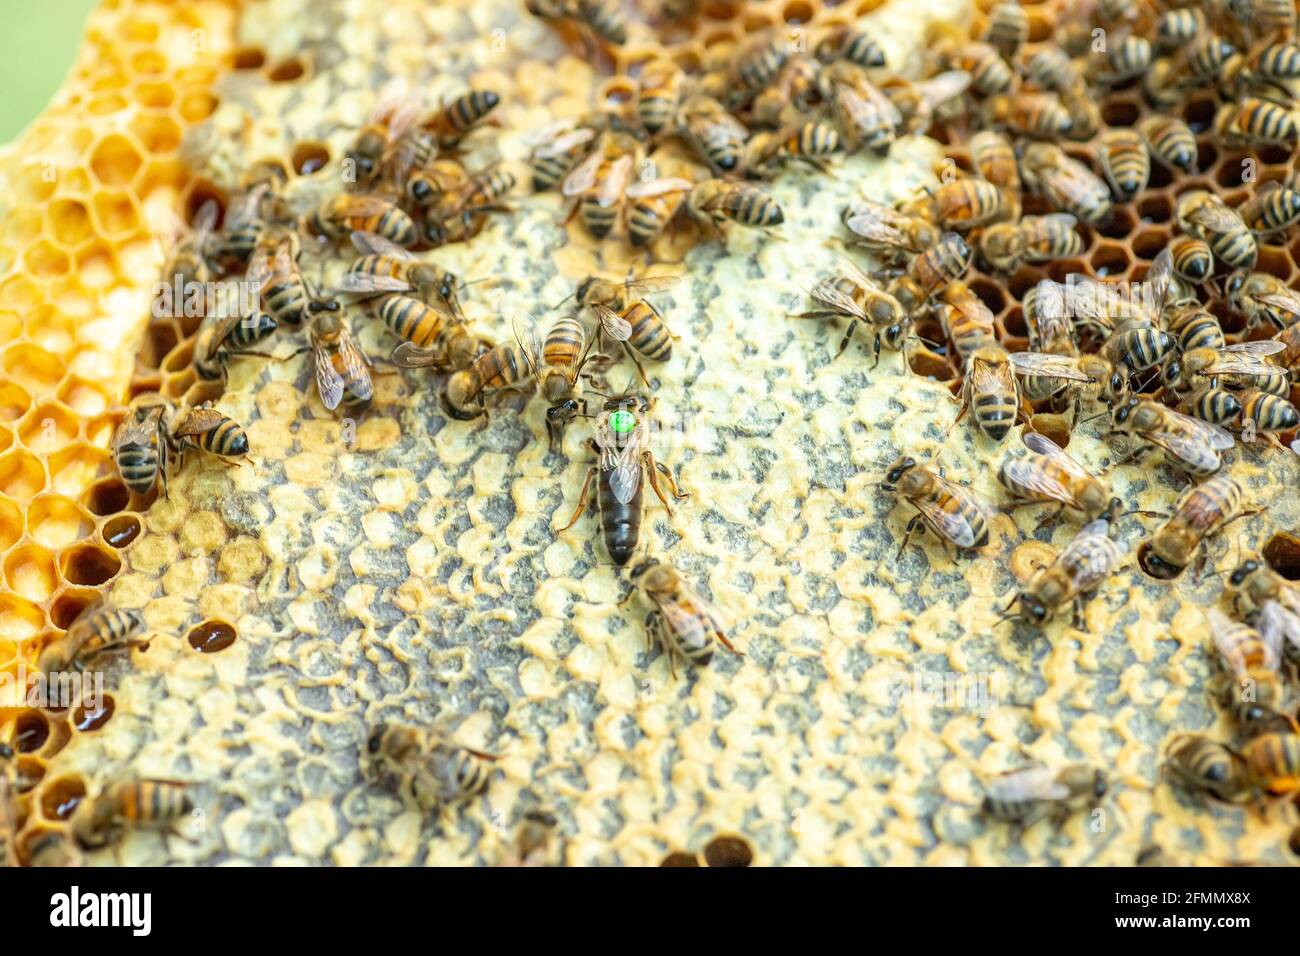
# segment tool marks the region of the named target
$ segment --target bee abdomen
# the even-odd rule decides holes
[[[672,349],[671,335],[658,313],[649,303],[639,301],[632,304],[624,313],[624,317],[633,328],[627,343],[638,353],[654,361],[666,361],[671,357]]]
[[[118,468],[123,481],[130,490],[142,495],[147,493],[152,489],[158,474],[160,464],[158,452],[155,447],[130,444],[119,449],[117,455]]]
[[[381,319],[389,329],[401,338],[421,348],[427,348],[437,339],[444,323],[438,312],[419,300],[412,297],[398,294],[385,297],[379,309]]]
[[[248,453],[249,447],[247,436],[243,428],[231,418],[225,417],[216,428],[197,436],[199,446],[209,452],[222,457],[242,457]]]
[[[592,235],[598,238],[603,238],[609,234],[616,222],[618,211],[617,205],[603,206],[593,198],[584,198],[581,203],[580,210],[584,225]]]
[[[543,346],[543,360],[548,366],[564,366],[577,358],[585,342],[585,333],[580,322],[571,317],[564,317],[557,321],[548,333]]]
[[[1241,412],[1243,422],[1252,421],[1256,430],[1262,432],[1284,431],[1295,428],[1300,424],[1300,412],[1285,398],[1263,391],[1255,390],[1250,392],[1242,393]]]
[[[643,488],[639,485],[628,503],[619,502],[615,497],[609,483],[612,471],[602,471],[599,476],[598,505],[603,536],[609,556],[617,566],[626,565],[633,555],[638,541],[641,518]]]
[[[455,99],[446,107],[446,114],[450,127],[458,133],[463,133],[487,116],[500,102],[500,96],[493,91],[483,90],[474,90]]]

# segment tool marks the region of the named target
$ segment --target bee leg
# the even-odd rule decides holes
[[[918,525],[921,525],[921,533],[924,534],[925,529],[922,524],[923,520],[923,516],[918,512],[908,523],[902,543],[896,556],[896,560],[901,557]]]
[[[671,489],[676,500],[684,500],[689,498],[691,494],[681,491],[670,469],[653,458],[653,454],[648,451],[644,454],[646,454],[656,470],[662,472],[670,484]]]
[[[1085,602],[1083,596],[1081,595],[1075,598],[1072,608],[1072,625],[1077,630],[1087,632],[1085,612]]]
[[[570,520],[564,527],[557,529],[556,534],[560,534],[566,531],[573,526],[584,511],[588,502],[588,494],[591,483],[598,473],[598,467],[592,466],[589,470],[580,494],[578,505],[573,514]]]
[[[636,357],[631,348],[626,342],[622,342],[624,348],[629,358],[637,368],[640,377],[643,383],[647,388],[650,387],[650,383],[644,371],[644,368]]]
[[[858,321],[857,319],[852,319],[833,359],[838,359],[845,351],[849,345],[855,332]],[[806,313],[805,315],[810,317],[816,315],[816,313]],[[877,348],[877,356],[879,350]],[[877,342],[879,341],[877,336]]]
[[[680,500],[690,495],[680,494],[670,472],[663,466],[653,460],[653,456],[647,451],[642,454],[642,466],[646,468],[650,483],[652,488],[664,507],[669,517],[672,517],[673,513],[671,508],[659,485],[657,474],[661,469],[672,484],[674,497]]]

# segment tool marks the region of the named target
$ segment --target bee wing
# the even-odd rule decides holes
[[[410,284],[404,280],[397,277],[367,273],[348,272],[344,274],[336,288],[341,292],[364,293],[400,291],[407,291],[411,289]]]
[[[179,437],[202,434],[211,431],[219,426],[225,420],[225,416],[215,408],[197,408],[191,407],[185,409],[176,421],[172,428],[172,436]]]
[[[966,518],[959,514],[947,512],[932,501],[911,500],[913,504],[921,511],[928,521],[946,537],[956,545],[964,548],[973,546],[976,538],[974,529]],[[936,475],[935,479],[941,489],[948,494],[958,498],[982,513],[987,511],[983,504],[965,488]]]
[[[681,277],[670,275],[662,276],[647,276],[635,279],[630,278],[624,282],[624,288],[628,298],[634,295],[645,296],[665,291],[675,286]]]
[[[1257,629],[1266,642],[1284,637],[1295,647],[1300,647],[1300,616],[1277,601],[1267,600],[1261,609],[1257,623]]]
[[[1036,172],[1046,191],[1065,200],[1072,205],[1089,205],[1103,190],[1109,196],[1108,187],[1085,167],[1072,163],[1070,164],[1048,165],[1038,168]]]
[[[1258,294],[1253,297],[1264,305],[1292,313],[1300,314],[1300,292],[1288,289],[1275,292],[1267,292]]]
[[[117,448],[129,443],[141,444],[150,442],[157,431],[164,407],[160,405],[152,408],[134,410],[129,418],[125,419],[118,428],[113,446]]]
[[[1227,345],[1217,350],[1222,354],[1230,354],[1257,356],[1261,357],[1278,353],[1286,350],[1286,345],[1282,342],[1270,339],[1271,340],[1259,340]]]
[[[396,347],[390,357],[393,364],[405,368],[424,368],[443,364],[444,355],[441,349],[435,348],[422,348],[411,343],[404,341]]]
[[[631,324],[617,312],[603,305],[596,304],[592,306],[598,318],[603,333],[618,341],[627,341],[632,333]]]
[[[1069,788],[1058,782],[1056,773],[1044,766],[1034,766],[1004,773],[985,782],[985,791],[988,796],[996,800],[1009,802],[1028,800],[1058,800],[1068,798]]]
[[[930,79],[915,84],[926,108],[932,110],[966,91],[972,81],[971,73],[963,70],[954,70],[938,74]]]
[[[210,315],[204,317],[201,323],[211,328],[211,333],[204,343],[202,359],[206,361],[211,361],[234,329],[244,318],[237,314],[220,317]]]
[[[272,263],[275,253],[260,245],[254,251],[250,259],[245,275],[245,281],[259,293],[274,273]]]
[[[594,139],[596,135],[596,131],[586,128],[580,128],[537,146],[534,150],[534,155],[538,158],[547,158],[564,155],[577,147]]]
[[[270,188],[268,184],[263,183],[250,190],[240,194],[233,199],[228,208],[224,226],[228,230],[236,226],[242,226],[254,221],[257,217],[257,212],[262,198]]]
[[[1239,214],[1230,207],[1216,203],[1205,203],[1197,208],[1187,215],[1188,221],[1211,231],[1220,233],[1244,230],[1245,225]]]
[[[1115,321],[1106,311],[1105,306],[1108,301],[1108,296],[1105,284],[1081,274],[1069,274],[1062,288],[1062,293],[1069,312],[1076,324],[1093,326],[1108,334],[1115,330]]]
[[[530,317],[515,315],[512,320],[512,327],[516,342],[522,351],[534,377],[540,377],[543,365],[542,360],[542,342],[535,323]]]
[[[373,254],[414,261],[419,258],[408,250],[375,233],[365,231],[353,230],[350,237],[353,246],[363,255]]]
[[[1108,521],[1100,519],[1087,525],[1070,541],[1057,560],[1068,570],[1069,576],[1078,591],[1084,592],[1093,590],[1095,586],[1113,573],[1122,556],[1121,548],[1108,537]]]
[[[1010,354],[1011,363],[1018,374],[1034,377],[1060,378],[1073,381],[1089,381],[1089,377],[1079,370],[1076,360],[1072,357],[1038,352],[1019,352]]]
[[[748,131],[742,123],[729,113],[721,110],[702,113],[694,113],[688,121],[689,129],[707,149],[725,147],[734,142],[748,138]]]
[[[521,143],[525,146],[531,148],[547,146],[558,138],[575,130],[576,120],[572,118],[562,118],[524,134],[521,138]]]
[[[220,213],[220,207],[214,199],[207,199],[196,211],[192,225],[193,232],[197,235],[204,235],[214,230]]]
[[[1046,436],[1036,432],[1029,432],[1024,435],[1023,442],[1030,451],[1048,458],[1055,462],[1061,467],[1073,474],[1080,477],[1090,477],[1090,473],[1052,440]]]
[[[973,395],[1014,393],[1016,387],[1012,367],[1009,363],[990,363],[974,357],[971,362],[969,380]]]
[[[1049,339],[1062,332],[1069,333],[1071,327],[1064,288],[1061,284],[1045,278],[1036,285],[1033,300],[1034,304],[1033,317],[1039,339]]]
[[[1166,418],[1166,426],[1147,433],[1146,437],[1197,469],[1209,472],[1217,469],[1220,464],[1218,449],[1211,441],[1211,433],[1201,431],[1196,425],[1204,424],[1175,412]],[[1232,436],[1224,430],[1226,437],[1231,448]]]
[[[1212,606],[1206,611],[1206,617],[1214,644],[1222,659],[1227,663],[1234,674],[1240,675],[1248,671],[1249,667],[1241,647],[1229,640],[1229,637],[1239,626],[1217,608]],[[1279,660],[1278,653],[1270,653],[1270,660],[1266,662],[1269,669],[1275,669]]]
[[[323,349],[316,349],[314,353],[314,361],[315,379],[323,404],[330,410],[335,409],[341,401],[344,389],[344,380],[336,370],[329,352]]]
[[[336,198],[341,202],[341,210],[347,217],[366,217],[380,215],[393,208],[393,204],[388,200],[380,196],[370,195],[345,194]]]
[[[1221,360],[1204,370],[1205,374],[1210,376],[1240,374],[1254,374],[1262,371],[1269,372],[1281,368],[1265,361],[1249,358],[1245,360]]]
[[[561,191],[563,195],[568,196],[580,195],[588,191],[596,184],[598,172],[604,161],[604,154],[602,150],[596,150],[575,167],[565,178],[562,184]]]
[[[857,318],[864,321],[869,321],[868,316],[858,303],[850,296],[841,291],[836,285],[834,279],[823,279],[808,290],[808,295],[815,301],[827,306],[837,312]]]
[[[845,218],[845,225],[852,232],[868,240],[884,244],[914,249],[909,236],[903,231],[904,217],[893,210],[875,204],[851,206],[850,215]]]
[[[626,504],[632,500],[639,486],[642,471],[639,450],[640,443],[635,433],[628,440],[626,446],[622,449],[616,464],[610,477],[610,486],[615,498],[619,503]]]
[[[902,124],[902,118],[893,102],[882,96],[883,105],[866,96],[858,88],[841,84],[835,88],[834,95],[837,106],[853,125],[865,128],[874,127],[882,114],[887,118],[894,117],[892,123],[896,126]]]
[[[694,184],[691,180],[671,177],[634,183],[626,189],[626,195],[633,198],[637,198],[661,195],[665,193],[691,190]]]
[[[878,283],[870,276],[855,262],[845,255],[837,254],[837,259],[844,275],[855,283],[865,291],[872,292],[882,291]]]
[[[609,207],[619,201],[622,197],[633,169],[635,159],[630,155],[623,155],[613,162],[607,175],[599,184],[596,191],[596,196],[598,204],[603,207]]]
[[[1047,473],[1030,460],[1012,458],[1003,463],[1003,468],[1015,484],[1042,497],[1072,506],[1076,502],[1068,487],[1054,476]]]

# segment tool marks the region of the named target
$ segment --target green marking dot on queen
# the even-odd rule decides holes
[[[609,417],[609,426],[612,431],[617,434],[626,434],[631,432],[636,426],[636,417],[631,413],[625,410],[616,410]]]

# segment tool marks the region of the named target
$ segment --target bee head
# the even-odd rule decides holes
[[[0,743],[0,759],[12,759],[14,756],[14,750],[8,743]]]
[[[1148,542],[1143,542],[1139,547],[1137,553],[1138,562],[1144,572],[1153,577],[1162,580],[1171,580],[1176,578],[1184,571],[1185,565],[1176,564],[1152,551]]]
[[[1115,426],[1120,426],[1127,422],[1130,417],[1137,408],[1140,402],[1138,398],[1131,398],[1116,408],[1113,419]]]
[[[367,740],[366,749],[369,754],[374,755],[378,754],[381,750],[383,738],[387,729],[385,725],[381,724],[375,727],[370,734]]]
[[[1045,623],[1049,615],[1049,610],[1042,601],[1028,594],[1021,594],[1019,599],[1020,611],[1020,616],[1025,619],[1037,624]]]
[[[578,286],[575,296],[578,302],[585,304],[594,284],[600,280],[595,276],[589,276]]]
[[[884,487],[892,489],[903,477],[907,473],[917,466],[917,462],[912,456],[903,456],[890,465],[885,476]]]
[[[1224,283],[1224,294],[1230,297],[1236,295],[1244,285],[1248,276],[1248,270],[1243,268],[1232,272],[1227,278]]]
[[[1249,559],[1236,568],[1230,576],[1229,580],[1231,585],[1235,587],[1241,587],[1248,578],[1259,570],[1260,566],[1258,562],[1253,559]]]

